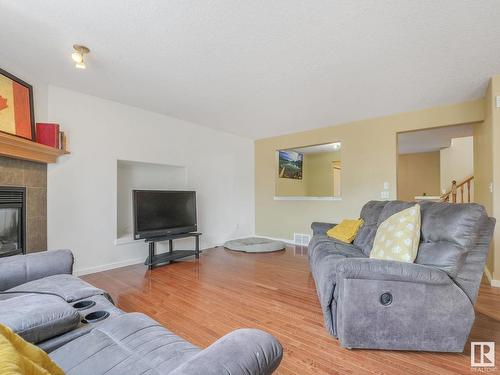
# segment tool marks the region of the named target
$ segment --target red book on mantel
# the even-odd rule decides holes
[[[36,142],[42,144],[55,148],[59,148],[59,124],[51,123],[36,123]]]

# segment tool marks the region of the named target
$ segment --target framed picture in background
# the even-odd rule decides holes
[[[33,101],[33,91],[32,86],[0,68],[0,131],[8,133],[31,140],[35,140],[35,125]]]
[[[303,154],[295,151],[287,150],[278,150],[279,156],[279,178],[302,179],[303,171]]]

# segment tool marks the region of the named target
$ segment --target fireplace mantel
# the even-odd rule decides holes
[[[19,137],[6,133],[0,132],[0,156],[3,156],[48,164],[57,162],[58,157],[69,153],[69,152],[44,145]]]

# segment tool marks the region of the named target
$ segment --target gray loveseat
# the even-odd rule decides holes
[[[81,375],[85,374],[130,375],[138,374],[205,375],[226,374],[230,375],[271,374],[278,366],[282,357],[282,347],[274,337],[262,331],[254,329],[239,329],[224,336],[205,349],[201,349],[177,336],[146,315],[138,313],[125,313],[116,307],[107,293],[72,275],[73,255],[68,249],[34,254],[0,258],[0,322],[10,327],[26,340],[35,344],[50,353],[51,358],[68,374]]]
[[[416,203],[393,201],[369,201],[362,209],[360,216],[365,221],[352,244],[346,244],[329,238],[325,232],[335,224],[312,223],[313,236],[309,245],[309,261],[323,313],[326,327],[330,334],[338,338],[342,346],[350,348],[362,348],[456,352],[463,351],[475,317],[473,306],[476,300],[496,220],[487,216],[484,208],[477,204],[458,204],[421,202],[421,240],[415,263],[408,263],[370,259],[369,257],[378,225],[391,215]]]

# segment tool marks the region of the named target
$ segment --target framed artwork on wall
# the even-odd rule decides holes
[[[35,140],[35,125],[33,101],[33,91],[32,86],[0,68],[0,131],[8,133],[31,140]]]
[[[279,178],[298,179],[302,180],[303,170],[303,155],[304,154],[289,150],[279,150],[279,161],[278,159],[279,167]]]

